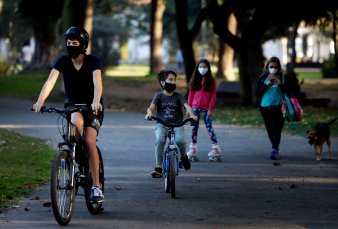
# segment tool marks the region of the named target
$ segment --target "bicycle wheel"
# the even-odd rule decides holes
[[[172,150],[170,154],[170,165],[169,169],[168,174],[170,178],[170,189],[171,197],[174,198],[176,197],[175,183],[176,173],[176,154],[175,150]]]
[[[86,170],[87,178],[86,183],[84,189],[85,194],[86,204],[88,210],[91,214],[96,215],[100,212],[103,211],[102,204],[104,203],[100,202],[100,203],[91,201],[91,189],[93,184],[92,175],[90,170],[89,167]],[[102,156],[102,155],[100,150],[98,146],[97,148],[99,156],[99,176],[100,188],[103,193],[104,193],[104,168]]]
[[[52,166],[51,177],[51,184],[50,188],[51,194],[51,200],[53,213],[56,220],[59,224],[63,226],[68,224],[72,217],[74,211],[75,197],[75,183],[73,187],[70,186],[72,171],[72,161],[70,157],[69,151],[61,150],[56,156]]]

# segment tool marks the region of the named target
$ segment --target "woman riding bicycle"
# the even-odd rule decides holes
[[[176,92],[175,93],[176,85],[176,78],[177,76],[175,72],[166,70],[162,70],[158,75],[157,79],[160,85],[163,89],[163,91],[156,93],[152,100],[150,105],[147,110],[147,114],[145,115],[145,119],[149,119],[156,111],[156,116],[167,122],[174,123],[178,123],[182,122],[184,116],[183,115],[182,107],[183,105],[191,117],[195,120],[197,120],[197,116],[195,116],[191,108],[184,97],[184,96]],[[155,151],[156,165],[154,169],[151,173],[153,178],[158,178],[162,177],[162,169],[163,153],[167,136],[167,132],[168,128],[161,124],[157,122],[155,129],[156,142],[155,143]],[[178,146],[181,153],[181,158],[183,166],[186,170],[190,169],[191,165],[186,153],[186,144],[184,130],[184,126],[175,128],[175,132],[176,142]]]
[[[101,202],[105,198],[99,186],[99,158],[96,145],[96,141],[103,119],[104,113],[102,95],[103,90],[101,69],[99,61],[95,56],[85,54],[88,46],[89,39],[89,35],[83,28],[77,27],[70,27],[65,34],[65,41],[68,55],[63,55],[58,58],[54,64],[48,78],[41,91],[37,101],[33,106],[34,111],[38,113],[52,90],[61,71],[63,78],[66,97],[65,108],[69,107],[76,104],[86,104],[91,107],[93,112],[83,112],[85,113],[76,112],[72,114],[71,121],[77,127],[78,135],[84,130],[85,141],[87,149],[89,155],[88,160],[93,176],[92,201]]]

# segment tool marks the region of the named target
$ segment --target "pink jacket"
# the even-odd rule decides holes
[[[195,91],[189,90],[188,100],[188,104],[193,108],[199,108],[208,110],[209,111],[213,111],[211,110],[215,107],[216,97],[216,82],[214,81],[215,82],[214,89],[213,91],[205,91],[203,90],[204,86],[202,84],[202,88],[198,91]]]

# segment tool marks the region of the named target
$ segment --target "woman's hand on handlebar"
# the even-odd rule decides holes
[[[33,108],[32,109],[36,112],[40,112],[43,107],[43,105],[44,104],[40,103],[36,102],[38,103],[33,104]]]

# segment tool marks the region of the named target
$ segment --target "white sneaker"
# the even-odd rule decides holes
[[[93,186],[91,192],[92,190],[91,199],[92,201],[97,202],[102,202],[104,198],[104,196],[100,188],[96,186]]]

